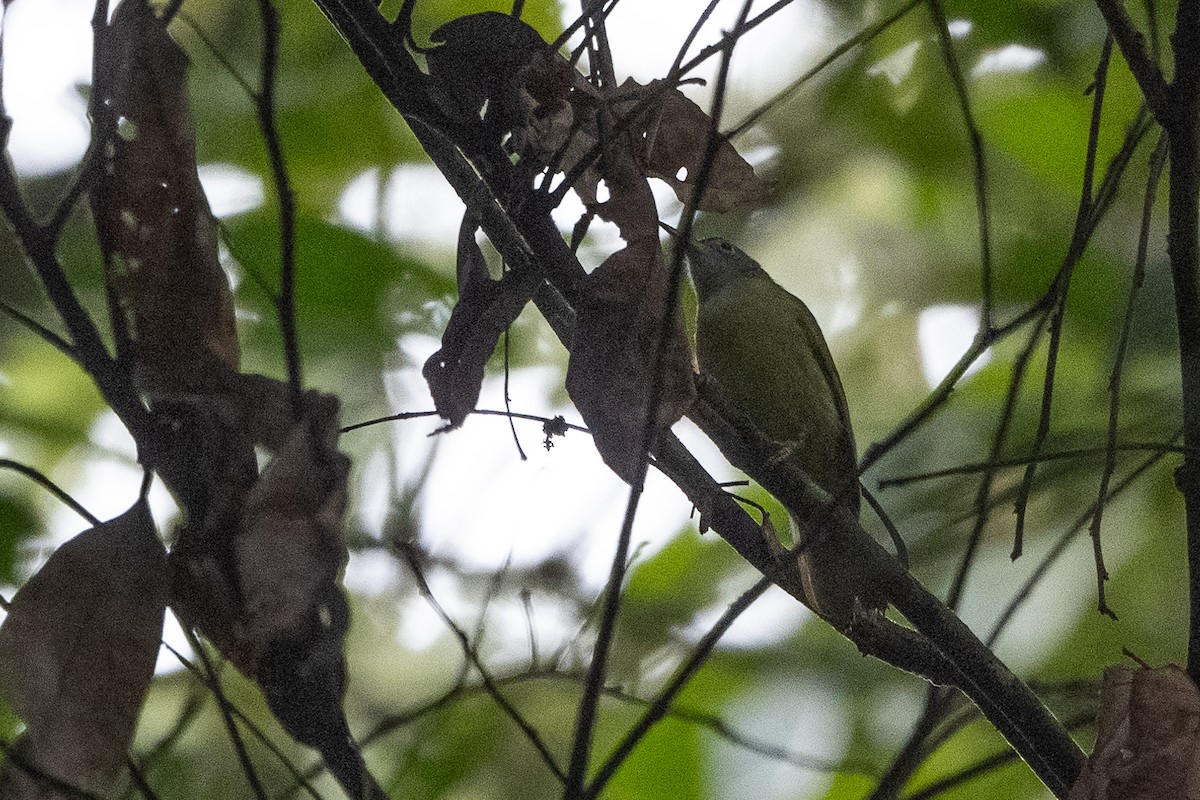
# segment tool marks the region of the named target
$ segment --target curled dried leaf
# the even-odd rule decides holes
[[[1184,671],[1171,665],[1157,669],[1114,666],[1106,668],[1101,688],[1097,739],[1093,752],[1068,796],[1069,800],[1120,800],[1124,798],[1143,800],[1200,800],[1200,692]]]
[[[106,265],[106,282],[129,331],[142,384],[153,390],[175,391],[200,379],[217,364],[236,371],[239,360],[232,295],[217,255],[217,227],[197,174],[194,132],[187,97],[187,58],[145,0],[127,0],[116,9],[106,46],[98,56],[97,88],[105,114],[97,121],[109,143],[104,169],[89,194]]]
[[[633,127],[633,140],[639,147],[638,155],[647,176],[658,178],[670,185],[682,203],[688,204],[694,201],[695,183],[706,154],[712,122],[708,114],[676,88],[667,86],[657,80],[643,87],[630,78],[620,87],[613,101],[618,113],[631,113],[641,104],[649,106],[636,118]],[[722,135],[713,158],[704,195],[695,205],[696,210],[723,213],[761,203],[766,197],[766,187],[755,174],[753,168]]]
[[[166,554],[146,505],[141,501],[124,514],[63,544],[15,596],[0,632],[0,690],[27,727],[19,759],[45,774],[90,793],[107,794],[114,789],[123,771],[141,705],[152,677],[162,629],[167,593]],[[0,796],[8,798],[47,797],[29,775],[8,763],[0,772]]]
[[[428,51],[427,58],[431,76],[456,103],[461,116],[476,120],[482,112],[486,126],[497,139],[508,131],[519,132],[520,141],[563,141],[572,124],[571,109],[566,101],[576,71],[530,26],[516,17],[498,12],[484,12],[457,18],[435,30],[430,38],[440,45]]]
[[[457,264],[459,297],[442,337],[442,347],[426,361],[423,371],[437,410],[452,428],[460,426],[474,409],[478,399],[486,365],[500,337],[530,300],[540,280],[540,273],[532,263],[507,272],[500,281],[492,281],[484,257],[474,237],[478,226],[478,216],[468,211],[460,226]]]
[[[319,747],[348,737],[341,705],[344,688],[343,638],[348,627],[348,608],[337,580],[346,556],[340,527],[345,509],[349,459],[328,445],[330,433],[336,438],[337,416],[326,419],[300,421],[251,490],[243,506],[235,551],[241,584],[244,636],[253,649],[256,676],[272,709],[289,733],[304,743]]]
[[[336,450],[339,427],[337,398],[309,391],[305,399],[306,417],[291,423],[285,384],[256,376],[245,376],[239,394],[246,406],[240,420],[254,429],[244,431],[246,438],[274,450],[272,461],[243,495],[230,520],[214,519],[208,527],[193,523],[183,529],[172,553],[172,604],[189,625],[196,627],[242,672],[258,682],[276,716],[294,738],[318,748],[344,747],[348,734],[341,705],[344,688],[343,640],[348,624],[348,609],[337,579],[346,556],[341,529],[350,460]]]

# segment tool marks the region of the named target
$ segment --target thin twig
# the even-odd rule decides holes
[[[510,428],[519,457],[523,462],[529,459],[524,451],[517,433],[513,414],[511,409],[510,380],[510,344],[511,326],[505,329],[503,341],[503,373],[504,379],[503,392],[505,407],[505,414],[508,418]]]
[[[293,418],[299,420],[303,415],[303,386],[295,307],[295,199],[284,157],[280,135],[277,128],[275,93],[279,55],[280,23],[278,11],[272,0],[258,0],[263,36],[260,88],[254,95],[257,117],[269,158],[271,173],[280,211],[280,285],[275,304],[279,318]]]
[[[559,417],[552,418],[536,415],[517,412],[483,409],[474,409],[470,413],[476,415],[505,417],[540,423],[544,426],[549,425],[558,425],[567,430],[572,430],[590,435],[591,431],[583,426],[566,422]],[[352,431],[388,422],[422,418],[437,417],[439,413],[435,410],[423,411],[403,412],[348,425],[339,430],[343,434]]]
[[[1047,360],[1038,425],[1030,452],[1033,458],[1026,468],[1016,502],[1016,528],[1014,536],[1013,559],[1019,557],[1022,549],[1025,518],[1028,500],[1031,494],[1039,456],[1049,434],[1058,355],[1060,351],[1062,329],[1066,308],[1066,301],[1075,266],[1083,256],[1091,231],[1090,219],[1094,216],[1095,202],[1093,191],[1094,176],[1107,81],[1107,77],[1113,42],[1111,36],[1105,39],[1094,75],[1092,87],[1093,101],[1080,196],[1072,237],[1067,256],[1054,284],[1057,296],[1051,320]],[[1102,560],[1097,560],[1097,569],[1103,575]],[[1106,608],[1102,598],[1100,606]]]
[[[273,755],[296,782],[297,790],[302,788],[315,800],[323,800],[322,796],[306,778],[288,756],[266,733],[257,723],[235,705],[230,704],[230,709],[234,717],[249,731],[251,735]],[[166,649],[205,687],[215,695],[217,691],[222,691],[217,677],[209,674],[169,644],[162,641],[162,646]],[[180,625],[186,624],[180,619]]]
[[[1166,138],[1162,136],[1151,157],[1144,198],[1136,258],[1119,341],[1109,382],[1110,406],[1105,458],[1098,490],[1098,498],[1089,528],[1096,564],[1098,605],[1103,613],[1106,609],[1104,582],[1108,572],[1104,569],[1101,545],[1102,520],[1109,484],[1116,467],[1116,460],[1122,378],[1138,295],[1144,282],[1149,235],[1158,186],[1166,155]]]
[[[998,467],[1002,468],[1024,466],[1031,460],[1031,456],[1020,456],[989,461],[971,463],[931,471],[883,479],[877,484],[881,490],[905,486],[914,483],[954,476],[964,476]],[[1106,445],[1043,453],[1038,456],[1039,462],[1043,464],[1059,460],[1069,460],[1092,456],[1105,456],[1110,448]],[[1183,453],[1184,449],[1181,445],[1151,442],[1128,442],[1114,444],[1111,449],[1116,452],[1140,452],[1149,451],[1159,453]]]
[[[975,522],[963,551],[960,562],[948,593],[946,603],[952,609],[957,608],[974,562],[990,512],[990,495],[997,468],[992,467],[985,470],[981,476],[975,498]],[[986,463],[993,464],[1000,459],[1005,447],[1014,416],[1019,393],[1029,361],[1040,337],[1042,326],[1038,324],[1034,326],[1024,348],[1015,359],[1007,393],[993,436],[991,449]]]
[[[1011,750],[1004,750],[982,759],[969,766],[936,781],[921,789],[906,796],[905,800],[929,800],[995,770],[1019,760],[1018,754]],[[1074,731],[1094,725],[1094,711],[1089,711],[1065,722],[1068,730]]]
[[[145,800],[160,800],[157,794],[150,785],[145,775],[138,765],[130,759],[127,765],[131,778],[131,781]]]
[[[719,4],[721,0],[710,0],[705,8],[701,11],[677,52],[668,74],[675,74],[679,71],[688,50],[697,37],[703,26]]]
[[[692,724],[709,731],[719,738],[758,756],[804,769],[830,774],[837,773],[873,777],[874,773],[869,765],[829,760],[790,751],[773,742],[758,739],[736,730],[733,725],[716,715],[673,706],[667,712],[667,718]],[[483,685],[457,685],[436,698],[414,709],[382,719],[361,739],[364,744],[377,742],[399,730],[459,703],[489,692]],[[528,670],[494,679],[496,686],[505,687],[543,681],[579,683],[582,676],[577,673],[550,668]],[[624,704],[648,707],[653,701],[635,696],[617,687],[606,687],[604,695]],[[310,781],[326,769],[323,764],[315,764],[303,776]],[[293,787],[277,795],[276,800],[283,800],[294,795],[299,787]]]
[[[774,4],[726,34],[718,43],[706,46],[692,59],[666,75],[660,82],[657,90],[646,93],[633,109],[618,119],[608,133],[615,135],[628,129],[644,111],[653,107],[660,97],[679,85],[687,74],[716,54],[722,54],[736,43],[729,41],[739,39],[795,0],[779,0]],[[547,192],[543,205],[548,210],[558,206],[579,177],[601,156],[604,150],[604,141],[599,141],[565,173],[564,179],[551,191]],[[544,183],[549,186],[549,179]]]
[[[984,643],[990,648],[994,648],[998,639],[1020,608],[1030,597],[1033,591],[1067,547],[1070,542],[1088,523],[1095,512],[1095,504],[1083,512],[1050,549],[1001,613]],[[1152,454],[1130,472],[1115,486],[1111,488],[1102,500],[1098,500],[1097,504],[1110,502],[1136,481],[1142,475],[1166,456],[1168,451],[1163,451]]]
[[[926,690],[921,713],[904,743],[892,758],[891,762],[866,800],[894,800],[929,752],[930,736],[949,707],[953,692],[944,687],[929,685]]]
[[[1137,29],[1125,10],[1122,0],[1095,0],[1096,5],[1105,19],[1111,34],[1120,49],[1152,112],[1162,125],[1170,113],[1167,83],[1157,63],[1151,60],[1146,50],[1143,35]],[[1189,0],[1182,0],[1185,5]]]
[[[8,469],[19,473],[34,481],[51,493],[61,502],[67,506],[94,527],[101,527],[104,523],[84,507],[43,473],[34,468],[6,458],[0,458],[0,469]]]
[[[599,796],[609,781],[624,762],[655,725],[666,716],[674,701],[708,659],[716,645],[736,619],[774,583],[769,578],[763,577],[736,599],[698,643],[685,662],[678,667],[671,679],[654,700],[643,715],[617,746],[599,770],[583,794],[583,798],[594,798]]]
[[[727,138],[732,139],[743,133],[759,121],[762,117],[788,100],[814,77],[819,74],[843,55],[859,45],[868,43],[892,26],[925,0],[909,0],[889,16],[863,29],[837,46],[824,58],[775,95],[752,112],[735,127],[726,131]]]
[[[236,82],[248,99],[255,103],[257,93],[246,78],[235,67],[224,52],[211,38],[200,24],[188,14],[181,10],[177,15],[179,19],[183,21],[227,73]]]
[[[1070,264],[1069,253],[1047,291],[1032,305],[1008,321],[987,332],[981,331],[945,377],[921,404],[886,437],[868,446],[859,465],[860,475],[932,419],[947,402],[962,378],[973,363],[992,345],[1033,321],[1043,324],[1047,311],[1056,301],[1058,294],[1056,287],[1059,277]],[[1081,242],[1086,243],[1111,206],[1112,200],[1133,154],[1153,124],[1140,109],[1134,123],[1128,131],[1122,146],[1109,162],[1105,175],[1098,188],[1093,213],[1089,215]]]
[[[26,775],[33,781],[44,786],[50,787],[57,792],[68,798],[79,798],[79,800],[106,800],[103,797],[75,786],[52,775],[40,769],[27,761],[12,742],[0,738],[0,752],[4,757],[4,761],[11,764]]]
[[[633,527],[649,462],[649,453],[655,439],[659,406],[663,389],[662,377],[670,328],[675,319],[673,311],[677,306],[682,277],[684,244],[676,241],[669,276],[667,296],[655,343],[652,377],[640,450],[641,454],[631,485],[627,506],[605,590],[603,611],[599,623],[591,660],[581,696],[564,794],[566,800],[580,797],[583,793],[596,723],[596,715],[618,616]],[[693,198],[685,212],[681,235],[689,235],[691,219],[695,213],[694,205],[703,198],[713,167],[716,151],[722,140],[719,133],[729,69],[734,49],[748,17],[752,0],[745,0],[733,30],[727,37],[727,48],[723,53],[715,85],[706,149],[697,174]]]
[[[257,800],[267,800],[267,795],[251,759],[234,717],[234,707],[225,694],[211,659],[196,635],[186,623],[181,626],[190,645],[202,664],[207,677],[206,682],[217,701],[230,740],[243,772]]]
[[[973,177],[978,220],[981,290],[979,331],[984,333],[992,328],[993,278],[990,231],[988,176],[987,164],[982,135],[975,120],[965,79],[954,46],[941,0],[929,0],[928,6],[935,25],[944,63],[956,96],[969,139],[974,169]]]
[[[565,780],[565,774],[539,733],[505,696],[478,654],[477,648],[471,642],[465,631],[455,622],[436,599],[411,548],[401,547],[396,550],[408,566],[418,584],[420,592],[430,606],[457,639],[467,661],[474,666],[486,691],[506,715],[516,724],[550,770],[561,781]],[[369,736],[363,739],[364,745],[373,738]]]
[[[177,743],[200,717],[207,694],[204,688],[196,686],[184,701],[175,722],[167,731],[137,762],[138,768],[144,773],[149,772],[161,757],[169,753]],[[127,791],[126,796],[132,793]]]
[[[895,524],[878,499],[866,486],[860,486],[862,495],[886,529],[896,549],[896,557],[906,569],[910,566],[909,556],[906,543]]]

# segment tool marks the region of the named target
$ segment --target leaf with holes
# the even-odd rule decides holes
[[[443,25],[432,33],[431,40],[440,45],[426,51],[430,74],[456,104],[458,114],[467,119],[478,119],[481,112],[489,134],[498,141],[505,133],[514,132],[518,140],[513,146],[519,148],[522,142],[538,141],[544,151],[564,141],[571,128],[572,114],[567,99],[576,73],[566,61],[548,45],[534,29],[517,17],[497,12],[484,12],[461,17]]]
[[[697,178],[706,157],[712,122],[707,113],[677,89],[655,81],[643,87],[629,78],[618,90],[613,100],[617,113],[636,113],[638,106],[648,106],[636,118],[633,125],[634,141],[639,143],[639,157],[647,176],[661,179],[672,187],[680,201],[686,204],[693,201]],[[718,135],[703,199],[696,202],[696,210],[723,213],[762,203],[767,199],[766,185],[755,175],[753,168],[724,136]]]
[[[104,168],[91,187],[90,199],[105,260],[107,286],[129,339],[121,338],[123,347],[131,347],[145,388],[169,391],[187,390],[217,365],[236,370],[239,358],[231,291],[217,256],[217,227],[197,175],[194,132],[187,99],[187,59],[145,0],[130,0],[119,5],[97,65],[97,87],[102,113],[96,124],[109,143]]]
[[[18,759],[44,774],[72,786],[100,795],[112,791],[124,769],[137,718],[153,672],[161,634],[167,594],[166,555],[146,505],[141,501],[123,515],[79,535],[62,545],[39,571],[18,591],[0,631],[0,690],[27,728],[17,753]],[[29,774],[8,762],[0,779],[0,797],[42,797]]]

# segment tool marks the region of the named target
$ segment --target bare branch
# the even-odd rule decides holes
[[[1167,83],[1157,63],[1151,60],[1147,52],[1143,36],[1125,11],[1122,0],[1095,0],[1098,8],[1105,19],[1111,34],[1120,49],[1152,112],[1161,124],[1170,114]]]

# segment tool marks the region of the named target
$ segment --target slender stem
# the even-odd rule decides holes
[[[299,420],[303,414],[302,395],[303,387],[295,308],[295,201],[276,123],[275,89],[279,55],[280,23],[278,11],[272,0],[259,0],[258,4],[262,27],[263,39],[260,89],[254,96],[257,117],[267,150],[273,182],[280,209],[280,286],[275,302],[280,324],[293,417]]]
[[[1092,507],[1087,509],[1059,539],[1043,557],[1029,577],[1022,585],[997,619],[984,644],[993,649],[1000,636],[1015,617],[1017,612],[1031,596],[1033,591],[1065,551],[1066,547],[1078,534],[1093,516],[1098,505],[1110,502],[1166,456],[1168,451],[1164,450],[1150,455],[1134,468],[1115,486],[1111,487],[1103,498],[1098,499]]]
[[[641,718],[627,734],[599,770],[596,776],[587,788],[584,798],[598,797],[610,779],[657,722],[667,715],[675,699],[704,664],[720,639],[741,614],[773,584],[768,578],[764,577],[736,599],[696,646],[687,660],[681,665]]]
[[[1128,344],[1132,329],[1137,300],[1144,282],[1148,245],[1154,205],[1166,153],[1166,140],[1161,138],[1152,155],[1143,201],[1142,217],[1138,241],[1137,254],[1120,335],[1108,386],[1110,395],[1108,428],[1104,459],[1098,491],[1098,498],[1089,528],[1094,550],[1098,587],[1099,605],[1102,611],[1106,610],[1104,583],[1107,573],[1103,565],[1101,543],[1102,523],[1109,483],[1116,467],[1122,382]]]
[[[1183,463],[1176,473],[1176,482],[1185,500],[1190,596],[1190,622],[1188,642],[1187,670],[1193,681],[1200,682],[1200,465],[1191,453],[1200,443],[1200,298],[1198,282],[1200,247],[1198,240],[1200,179],[1200,0],[1180,0],[1172,40],[1175,57],[1175,78],[1169,89],[1169,116],[1159,118],[1167,133],[1170,166],[1168,251],[1174,290],[1181,371],[1185,455]],[[1146,100],[1155,108],[1150,96]]]
[[[1124,8],[1122,0],[1095,0],[1096,4],[1106,21],[1110,31],[1138,84],[1154,116],[1163,124],[1165,119],[1172,115],[1168,93],[1168,86],[1157,63],[1151,60],[1146,49],[1143,36],[1133,23]],[[1186,6],[1189,0],[1182,0],[1180,7]]]
[[[83,518],[94,527],[100,527],[104,523],[95,516],[43,473],[34,468],[9,459],[0,458],[0,469],[8,469],[19,473],[34,481],[44,488]]]
[[[726,131],[727,138],[733,139],[753,126],[766,114],[782,105],[810,80],[856,46],[870,42],[909,13],[914,8],[926,0],[909,0],[889,16],[863,29],[834,48],[827,56],[750,114],[735,127]],[[673,67],[673,71],[678,70],[678,63]]]
[[[948,700],[953,695],[942,687],[929,686],[926,691],[926,695],[921,714],[914,725],[905,743],[893,758],[891,764],[866,800],[892,800],[897,797],[927,755],[929,739],[948,706]]]
[[[943,58],[955,92],[967,131],[971,149],[974,169],[973,177],[977,209],[980,258],[981,295],[979,328],[981,332],[990,330],[992,326],[993,286],[990,234],[990,219],[987,163],[981,133],[974,117],[964,75],[955,50],[945,14],[940,0],[929,0],[929,9],[934,21]]]
[[[682,247],[677,246],[671,263],[666,296],[654,350],[654,366],[646,410],[646,418],[642,438],[641,457],[631,488],[624,519],[605,592],[604,604],[592,657],[580,702],[570,763],[563,795],[568,800],[582,796],[594,733],[600,693],[604,683],[609,652],[615,632],[633,527],[649,462],[648,457],[656,437],[659,405],[663,389],[662,375],[671,328],[674,323],[682,278]],[[717,150],[722,140],[719,131],[731,61],[739,36],[743,32],[750,10],[751,0],[745,0],[736,23],[727,37],[716,81],[705,154],[697,174],[692,204],[701,202],[711,175]],[[685,210],[685,236],[688,227],[687,222],[695,213],[694,207]]]
[[[0,312],[4,313],[71,359],[75,360],[76,356],[71,345],[56,333],[50,330],[7,302],[0,300]]]
[[[1081,259],[1093,228],[1092,218],[1096,216],[1097,202],[1093,192],[1096,160],[1113,40],[1110,34],[1105,39],[1094,75],[1092,87],[1093,101],[1080,196],[1071,242],[1066,257],[1053,286],[1057,296],[1052,314],[1042,401],[1034,442],[1030,450],[1031,457],[1020,486],[1015,504],[1017,518],[1014,537],[1013,558],[1019,557],[1022,551],[1024,530],[1028,500],[1032,493],[1039,457],[1049,434],[1057,364],[1068,291],[1075,265]],[[1104,610],[1108,611],[1101,591],[1099,605]],[[1098,571],[1103,573],[1102,560],[1097,560]]]
[[[235,710],[221,686],[219,677],[210,657],[197,636],[188,625],[184,623],[183,630],[190,645],[203,666],[206,682],[216,698],[223,720],[243,772],[257,800],[267,800],[267,795],[248,752],[245,743],[234,718]]]
[[[998,467],[1003,468],[1008,467],[1025,466],[1031,459],[1028,455],[991,461],[970,463],[931,471],[893,477],[879,481],[880,490],[908,485],[914,483],[954,476],[967,475]],[[1113,452],[1126,452],[1183,453],[1183,446],[1168,442],[1117,442],[1110,447]],[[1038,460],[1042,463],[1101,455],[1107,458],[1110,448],[1108,444],[1100,447],[1079,448],[1067,450],[1039,454]]]
[[[478,671],[485,690],[503,711],[517,725],[550,770],[560,780],[564,780],[565,776],[554,756],[539,733],[502,692],[479,656],[477,647],[473,644],[465,631],[453,620],[433,594],[417,559],[410,548],[398,548],[398,554],[407,565],[418,583],[419,591],[426,601],[457,639],[462,649],[467,663]]]

